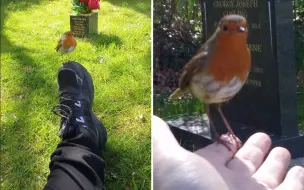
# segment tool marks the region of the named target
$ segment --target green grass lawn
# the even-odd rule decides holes
[[[59,118],[50,112],[51,108],[58,102],[57,91],[57,71],[65,57],[61,57],[54,49],[61,34],[69,29],[69,16],[72,12],[71,0],[2,0],[1,11],[1,129],[0,133],[1,153],[1,169],[0,188],[4,190],[25,190],[42,189],[46,181],[49,171],[48,167],[50,155],[55,149],[60,140],[58,136]],[[151,76],[150,72],[151,54],[151,37],[150,0],[102,0],[99,15],[99,34],[88,39],[78,39],[78,45],[75,51],[69,55],[70,59],[82,63],[92,75],[95,86],[95,100],[93,109],[96,114],[104,123],[108,131],[109,139],[104,156],[106,163],[105,179],[107,189],[149,189],[151,182],[151,142],[150,130],[151,98],[150,94]]]

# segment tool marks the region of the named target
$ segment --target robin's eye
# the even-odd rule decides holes
[[[223,26],[223,31],[228,31],[228,26],[226,25]]]

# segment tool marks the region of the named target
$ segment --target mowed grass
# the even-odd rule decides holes
[[[78,45],[75,51],[67,57],[58,55],[54,49],[61,34],[69,29],[69,16],[72,12],[70,0],[29,0],[25,1],[13,0],[1,0],[1,129],[0,133],[1,153],[1,166],[0,189],[11,190],[27,190],[42,189],[46,182],[49,171],[48,166],[51,154],[55,149],[60,140],[58,136],[59,118],[50,112],[51,108],[58,103],[57,80],[57,71],[63,60],[71,59],[79,62],[85,66],[92,75],[95,86],[95,100],[93,109],[96,114],[104,123],[108,131],[109,138],[104,155],[106,164],[105,177],[107,189],[150,189],[151,179],[151,138],[150,133],[151,95],[151,61],[151,38],[150,0],[101,0],[101,8],[99,12],[99,34],[87,39],[78,39]]]

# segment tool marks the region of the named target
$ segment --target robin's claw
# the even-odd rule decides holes
[[[230,134],[226,133],[228,134],[222,135],[219,139],[218,137],[217,142],[223,145],[228,149],[235,154],[242,146],[242,142],[234,135]]]

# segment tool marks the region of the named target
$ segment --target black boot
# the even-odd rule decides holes
[[[100,150],[105,147],[104,146],[107,140],[107,134],[106,130],[101,122],[97,119],[96,115],[92,111],[92,106],[94,98],[94,87],[91,75],[88,72],[81,64],[74,62],[69,62],[64,64],[59,70],[58,75],[59,99],[59,104],[53,108],[53,112],[61,116],[61,121],[60,130],[59,134],[61,138],[65,139],[74,137],[81,132],[87,140],[84,145],[96,154],[100,154]]]
[[[69,62],[64,64],[59,70],[58,76],[59,96],[59,104],[55,106],[53,110],[56,114],[61,116],[60,129],[60,133],[59,134],[62,140],[58,145],[56,149],[51,156],[50,169],[50,174],[48,178],[48,181],[44,189],[47,190],[78,190],[82,189],[89,190],[104,189],[104,162],[100,156],[101,151],[104,147],[107,140],[107,133],[105,128],[92,111],[92,107],[94,96],[94,88],[91,76],[83,66],[75,62]]]

